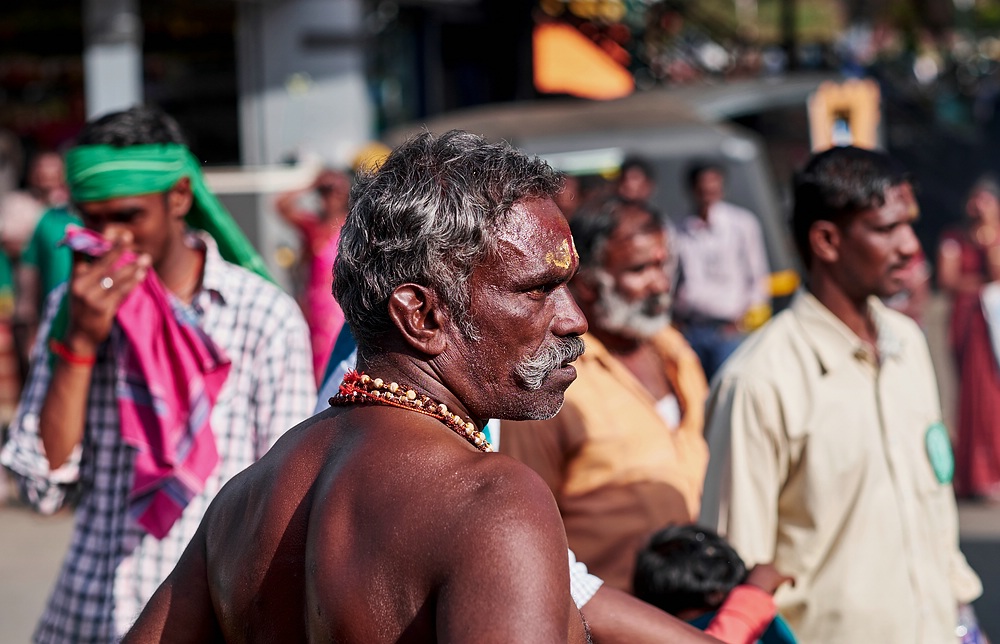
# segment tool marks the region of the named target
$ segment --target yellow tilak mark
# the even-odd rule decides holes
[[[572,264],[572,260],[576,253],[575,247],[571,250],[569,241],[564,239],[557,252],[547,252],[545,260],[547,264],[555,266],[562,269],[568,269]]]

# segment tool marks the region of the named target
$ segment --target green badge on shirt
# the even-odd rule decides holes
[[[947,484],[952,482],[955,468],[954,459],[949,436],[944,424],[939,421],[930,425],[926,431],[925,442],[929,460],[938,481],[942,484]]]

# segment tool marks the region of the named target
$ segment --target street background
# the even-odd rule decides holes
[[[838,125],[858,126],[867,110],[878,110],[876,140],[914,174],[922,211],[916,230],[932,264],[941,232],[963,220],[965,191],[982,172],[1000,173],[1000,0],[405,0],[49,0],[4,0],[0,9],[0,193],[25,185],[25,161],[41,150],[64,150],[87,119],[145,101],[178,118],[215,191],[232,211],[283,287],[293,288],[298,237],[274,215],[274,194],[308,184],[320,163],[350,171],[374,142],[391,142],[391,131],[419,127],[436,117],[488,106],[533,104],[543,111],[584,107],[609,110],[557,123],[517,118],[521,133],[502,131],[502,114],[483,123],[534,154],[553,153],[588,179],[585,169],[604,178],[620,157],[589,166],[595,152],[650,153],[659,167],[659,204],[672,218],[686,214],[680,171],[694,153],[726,162],[732,200],[758,213],[765,227],[773,271],[793,269],[791,245],[783,235],[791,173],[807,159],[814,141],[805,101],[823,78],[876,81],[880,101],[843,106],[832,114]],[[0,644],[27,642],[65,553],[73,519],[68,513],[44,519],[19,506],[0,506]],[[961,506],[962,547],[987,589],[977,606],[982,623],[1000,644],[1000,506]],[[954,419],[955,381],[944,342],[948,304],[938,295],[927,312],[927,333],[938,370],[946,422]],[[615,141],[596,145],[598,131],[582,131],[589,122]],[[665,120],[655,124],[636,122],[638,114],[655,114]],[[546,38],[558,40],[558,48],[539,46]]]
[[[31,634],[57,573],[67,547],[72,527],[72,515],[64,511],[52,517],[43,517],[22,506],[0,507],[0,644],[22,644],[30,641]],[[961,539],[961,547],[972,566],[983,579],[985,593],[975,605],[983,628],[994,636],[994,641],[1000,641],[1000,506],[964,504],[959,506]],[[955,388],[944,343],[948,306],[943,297],[935,296],[928,310],[928,337],[938,369],[945,410],[952,407]]]

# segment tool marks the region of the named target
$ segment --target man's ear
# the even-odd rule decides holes
[[[172,218],[181,218],[187,215],[191,208],[193,201],[193,196],[189,177],[181,177],[167,192],[166,198],[168,215]]]
[[[423,354],[433,357],[441,354],[447,348],[447,339],[444,330],[447,314],[437,294],[427,287],[411,283],[398,286],[390,295],[388,305],[388,313],[406,343]]]
[[[826,263],[835,263],[839,258],[839,250],[842,234],[840,227],[832,221],[818,220],[810,227],[808,237],[812,256],[819,261]]]

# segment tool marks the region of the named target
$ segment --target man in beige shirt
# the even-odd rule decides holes
[[[537,471],[552,489],[565,523],[569,544],[581,561],[613,587],[630,591],[636,555],[654,531],[671,523],[690,523],[697,517],[708,454],[703,437],[703,407],[708,388],[696,356],[679,333],[668,325],[669,279],[664,267],[668,257],[666,237],[658,217],[643,205],[614,199],[601,207],[578,212],[570,223],[581,261],[581,271],[569,285],[591,328],[584,337],[586,352],[577,362],[578,379],[567,391],[565,405],[557,416],[547,421],[505,422],[501,425],[500,451],[512,455]]]
[[[814,157],[796,180],[792,232],[807,269],[808,290],[741,347],[721,372],[709,399],[707,431],[712,456],[706,483],[702,520],[718,526],[749,565],[768,561],[796,579],[796,586],[779,589],[776,602],[802,642],[932,644],[954,643],[958,606],[978,597],[982,585],[958,549],[957,518],[951,482],[954,466],[941,414],[934,373],[924,337],[913,321],[883,306],[877,298],[893,295],[902,285],[906,264],[920,248],[911,226],[913,215],[900,188],[905,178],[884,154],[853,148],[837,148]]]

